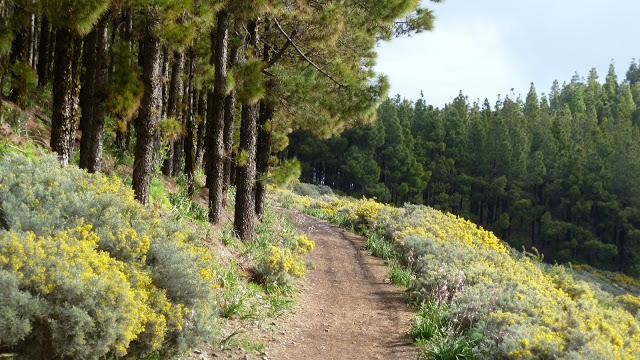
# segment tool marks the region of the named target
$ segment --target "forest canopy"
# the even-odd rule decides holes
[[[265,191],[271,169],[281,165],[271,156],[287,146],[287,134],[301,128],[328,137],[356,124],[370,123],[375,117],[376,106],[386,97],[387,80],[374,71],[376,41],[432,29],[434,14],[417,0],[372,1],[182,0],[143,1],[137,0],[48,1],[0,0],[0,95],[24,109],[42,105],[50,120],[49,147],[58,154],[61,166],[76,162],[90,173],[103,171],[103,149],[113,150],[118,158],[132,157],[132,186],[136,199],[146,206],[149,202],[149,186],[158,169],[167,177],[185,174],[190,196],[194,193],[193,178],[198,169],[203,168],[207,178],[210,223],[219,224],[229,188],[236,185],[235,232],[245,241],[253,238],[257,221],[262,217]],[[79,147],[79,160],[74,157]]]
[[[298,131],[291,135],[291,146],[283,156],[295,157],[302,162],[302,180],[327,185],[350,194],[372,197],[397,205],[407,202],[427,205],[458,214],[493,230],[514,247],[537,248],[548,260],[581,262],[640,276],[640,89],[640,63],[633,61],[624,79],[618,80],[613,63],[603,81],[593,69],[585,79],[576,74],[570,81],[562,84],[556,81],[548,94],[539,94],[533,84],[525,98],[507,96],[492,104],[488,102],[471,102],[462,93],[442,108],[431,107],[423,98],[413,102],[396,97],[385,101],[377,111],[378,120],[374,125],[350,129],[325,141]]]

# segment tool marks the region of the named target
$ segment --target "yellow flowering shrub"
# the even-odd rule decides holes
[[[216,259],[208,248],[198,244],[193,233],[171,219],[162,219],[159,214],[142,206],[134,199],[133,192],[117,178],[89,174],[74,167],[61,168],[53,156],[26,158],[20,155],[7,155],[0,159],[0,203],[9,231],[0,232],[0,283],[8,284],[10,298],[0,302],[0,347],[28,357],[31,350],[36,353],[44,347],[55,357],[91,359],[110,355],[136,357],[156,350],[168,355],[183,352],[209,337],[214,329],[212,322],[217,312],[215,299],[219,286]]]
[[[305,254],[309,252],[315,248],[315,243],[305,235],[299,235],[295,237],[296,244],[295,247],[298,253],[303,254]]]
[[[636,293],[640,293],[640,280],[618,272],[612,272],[594,268],[585,264],[574,264],[571,268],[582,274],[587,274],[588,276],[597,278],[601,283],[608,284],[621,288],[625,291]]]
[[[0,235],[0,267],[16,274],[21,286],[44,298],[49,305],[41,320],[46,324],[46,319],[55,319],[63,314],[66,301],[72,300],[76,310],[86,314],[94,313],[93,322],[94,329],[86,329],[72,317],[66,324],[48,329],[41,329],[36,326],[34,335],[46,337],[46,331],[58,331],[50,335],[54,341],[64,339],[63,343],[53,344],[55,349],[61,351],[56,355],[84,357],[88,348],[97,353],[106,353],[113,348],[118,355],[126,355],[129,344],[143,332],[150,321],[157,321],[155,311],[148,302],[152,285],[148,276],[140,272],[132,273],[124,263],[110,257],[108,253],[97,251],[98,237],[91,230],[91,225],[63,231],[51,236],[38,236],[31,232],[24,233],[6,232]],[[167,326],[162,326],[149,336],[156,348],[161,344]],[[160,301],[167,302],[166,297]]]
[[[384,207],[384,205],[379,203],[374,200],[364,198],[357,201],[352,212],[350,214],[353,222],[362,224],[371,225],[375,222],[380,212]]]
[[[637,316],[640,305],[639,297],[631,294],[615,296],[601,289],[601,285],[614,280],[630,290],[635,287],[636,280],[613,273],[595,272],[603,282],[586,282],[572,269],[561,265],[549,266],[512,249],[490,232],[465,219],[424,206],[408,205],[402,208],[395,208],[365,199],[336,198],[326,201],[315,199],[304,211],[334,222],[336,213],[345,213],[352,225],[365,223],[371,229],[382,225],[393,241],[400,245],[406,261],[418,275],[411,292],[413,300],[430,303],[444,291],[449,315],[458,326],[466,326],[484,334],[483,340],[475,346],[476,355],[481,358],[545,359],[559,358],[580,359],[636,359],[640,351],[640,321]],[[455,284],[456,291],[441,285],[443,279],[455,279],[461,272],[465,275],[463,283]]]
[[[615,298],[617,303],[621,305],[631,313],[636,315],[640,309],[640,296],[629,294],[623,294],[625,295],[620,295]]]
[[[305,273],[305,266],[301,256],[292,252],[291,249],[283,248],[273,245],[269,249],[262,265],[263,268],[261,272],[266,278],[266,282],[271,282],[281,284],[286,283],[288,277],[302,277]]]
[[[299,207],[306,207],[311,205],[313,201],[313,199],[309,197],[303,196],[296,196],[294,199],[294,206],[298,208]]]

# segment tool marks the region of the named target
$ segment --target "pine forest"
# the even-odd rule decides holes
[[[640,60],[620,70],[636,30],[626,29],[624,50],[619,45],[618,25],[640,8],[630,0],[594,6],[571,0],[566,3],[490,1],[463,5],[451,0],[0,0],[0,359],[70,360],[169,359],[349,360],[354,359],[640,359]],[[566,27],[556,38],[545,36],[560,19]],[[504,66],[499,57],[507,53],[522,66]],[[498,66],[495,82],[479,80]],[[582,34],[582,23],[603,25]],[[468,69],[477,69],[478,79],[464,77]],[[541,32],[517,33],[528,24]],[[585,74],[581,64],[588,60],[595,67]],[[601,71],[603,52],[610,68]],[[504,78],[515,86],[505,93]],[[562,70],[564,78],[548,82]],[[462,89],[456,97],[448,85]],[[518,44],[497,41],[518,38]]]

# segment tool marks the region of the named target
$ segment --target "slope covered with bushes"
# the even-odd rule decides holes
[[[397,97],[384,101],[378,109],[377,122],[371,126],[352,128],[333,138],[322,140],[301,132],[292,133],[288,155],[301,160],[302,180],[326,185],[355,196],[367,196],[398,205],[408,202],[427,205],[462,216],[493,231],[515,248],[537,249],[552,261],[585,263],[604,270],[623,272],[631,276],[640,277],[640,147],[640,64],[633,60],[624,79],[618,79],[613,63],[602,82],[594,68],[585,78],[576,75],[563,84],[556,82],[546,95],[538,93],[533,85],[526,97],[509,95],[493,104],[472,100],[461,94],[443,107],[432,106],[425,99],[407,100]]]
[[[0,327],[0,348],[9,348],[18,352],[51,353],[58,357],[97,358],[110,353],[118,356],[156,351],[173,353],[183,351],[213,334],[217,315],[216,302],[216,264],[210,251],[195,242],[193,235],[185,228],[171,221],[161,221],[160,217],[134,200],[133,194],[119,179],[89,174],[77,168],[61,168],[53,156],[29,158],[19,155],[6,155],[0,161],[0,202],[5,230],[0,231],[0,279],[8,294],[0,302],[0,316],[5,326]]]
[[[198,224],[190,212],[198,204],[185,205],[181,193],[168,194],[160,184],[156,201],[160,207],[148,208],[135,201],[133,193],[119,177],[90,174],[73,166],[62,168],[55,157],[32,148],[0,147],[0,285],[4,291],[0,301],[0,354],[29,358],[51,358],[91,359],[107,357],[168,358],[182,354],[206,342],[213,344],[238,331],[227,327],[225,318],[256,319],[271,316],[291,305],[292,281],[306,272],[303,256],[315,246],[306,236],[295,234],[294,227],[267,207],[253,243],[242,243],[235,238],[229,224],[224,224],[217,232],[205,222]],[[197,229],[217,244],[206,244],[192,229]],[[252,285],[240,268],[245,267],[258,282]],[[225,258],[218,257],[218,250],[224,248]],[[230,347],[228,338],[219,348]]]
[[[281,203],[345,226],[351,226],[369,236],[368,245],[375,241],[379,245],[372,251],[390,260],[397,259],[402,265],[411,300],[419,311],[411,335],[424,346],[425,358],[442,358],[446,353],[485,358],[565,359],[634,359],[640,351],[640,322],[637,318],[639,298],[632,294],[616,295],[600,290],[597,283],[578,280],[572,268],[559,265],[551,266],[543,264],[538,256],[515,251],[491,233],[462,218],[423,206],[407,205],[401,208],[392,207],[367,199],[358,200],[328,196],[313,198],[283,191],[278,195]]]

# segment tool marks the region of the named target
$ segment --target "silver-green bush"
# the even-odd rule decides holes
[[[5,289],[0,304],[0,347],[27,357],[33,353],[46,352],[55,357],[90,359],[112,354],[117,356],[146,354],[152,352],[168,355],[180,353],[211,336],[216,328],[217,264],[212,253],[205,247],[199,245],[187,229],[138,204],[134,199],[133,194],[119,179],[89,174],[75,167],[61,168],[53,156],[29,157],[7,153],[0,160],[0,205],[7,230],[0,230],[0,286]]]

